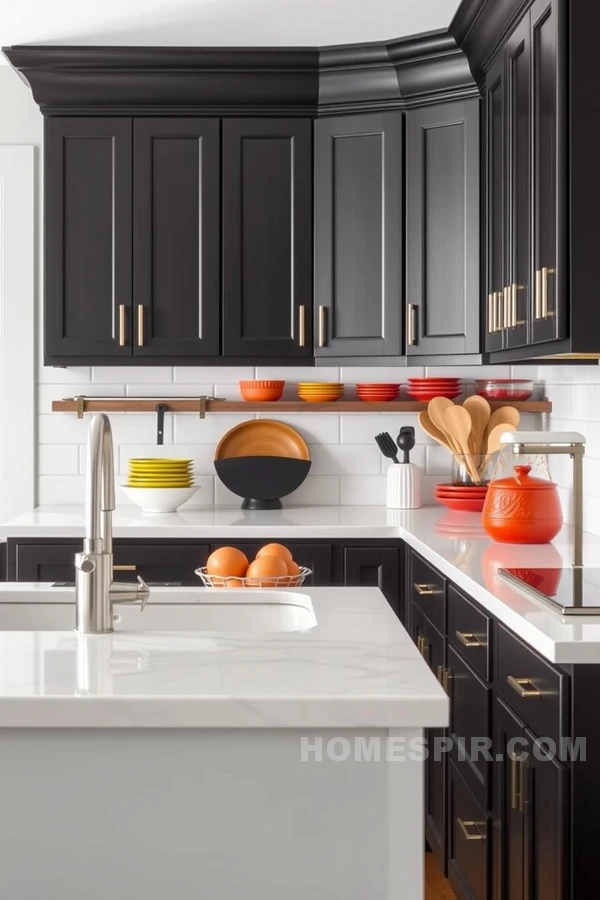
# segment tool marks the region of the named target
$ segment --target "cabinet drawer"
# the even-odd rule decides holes
[[[449,767],[448,800],[449,827],[448,844],[448,877],[452,889],[459,900],[488,900],[490,893],[491,858],[490,849],[490,819],[483,811],[461,777],[451,760]]]
[[[451,585],[448,588],[447,614],[448,628],[448,642],[453,645],[469,664],[476,671],[487,681],[491,681],[492,677],[491,661],[492,657],[492,620]]]
[[[446,580],[436,569],[432,567],[416,554],[412,553],[410,570],[411,574],[410,590],[413,601],[424,613],[429,620],[437,627],[439,631],[445,634],[446,630]]]
[[[495,666],[497,691],[528,727],[539,737],[548,737],[557,742],[561,736],[568,736],[568,677],[555,668],[499,624],[496,630],[496,662]]]
[[[491,716],[492,690],[463,660],[453,647],[448,647],[449,689],[451,707],[450,734],[454,744],[451,753],[460,772],[483,808],[489,809],[490,761],[489,755],[491,748]],[[489,747],[477,744],[478,739],[489,742]]]

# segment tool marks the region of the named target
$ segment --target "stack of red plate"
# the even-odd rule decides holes
[[[471,486],[447,484],[440,484],[435,487],[434,495],[436,500],[441,504],[452,510],[466,512],[482,512],[487,491],[487,485],[476,486]]]
[[[357,398],[366,402],[379,402],[392,401],[398,398],[400,390],[400,384],[382,383],[364,383],[356,385],[356,390]]]
[[[462,392],[462,386],[459,378],[444,378],[440,377],[420,378],[413,377],[408,379],[407,393],[412,398],[424,402],[428,402],[435,397],[444,397],[450,399],[454,399],[460,396]]]

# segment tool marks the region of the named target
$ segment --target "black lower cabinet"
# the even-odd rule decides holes
[[[450,761],[448,769],[448,878],[453,891],[458,900],[489,900],[491,896],[491,819],[483,810],[466,784],[454,762]]]
[[[446,874],[446,786],[448,758],[446,752],[440,752],[447,734],[446,729],[429,729],[426,734],[429,750],[425,773],[425,834],[428,845],[435,856],[442,871]],[[446,663],[445,638],[426,618],[423,627],[423,642],[422,653],[433,672],[440,677]]]
[[[356,547],[344,547],[343,556],[343,582],[345,586],[378,586],[398,616],[403,618],[403,598],[401,590],[402,555],[400,549],[393,547],[385,548],[364,546]]]
[[[448,647],[448,660],[449,689],[451,699],[450,736],[452,740],[451,756],[465,781],[483,808],[489,808],[488,789],[490,782],[491,755],[490,757],[491,737],[492,690],[463,660],[453,647]]]

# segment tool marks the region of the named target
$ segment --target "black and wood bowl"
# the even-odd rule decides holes
[[[310,460],[297,459],[289,457],[261,456],[247,456],[213,460],[216,472],[223,484],[232,492],[243,498],[242,509],[259,510],[282,509],[281,499],[296,490],[305,481],[311,466]]]

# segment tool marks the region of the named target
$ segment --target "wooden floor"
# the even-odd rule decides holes
[[[447,881],[443,876],[438,866],[433,853],[429,852],[426,855],[426,883],[425,900],[456,900],[454,893],[451,890]]]

